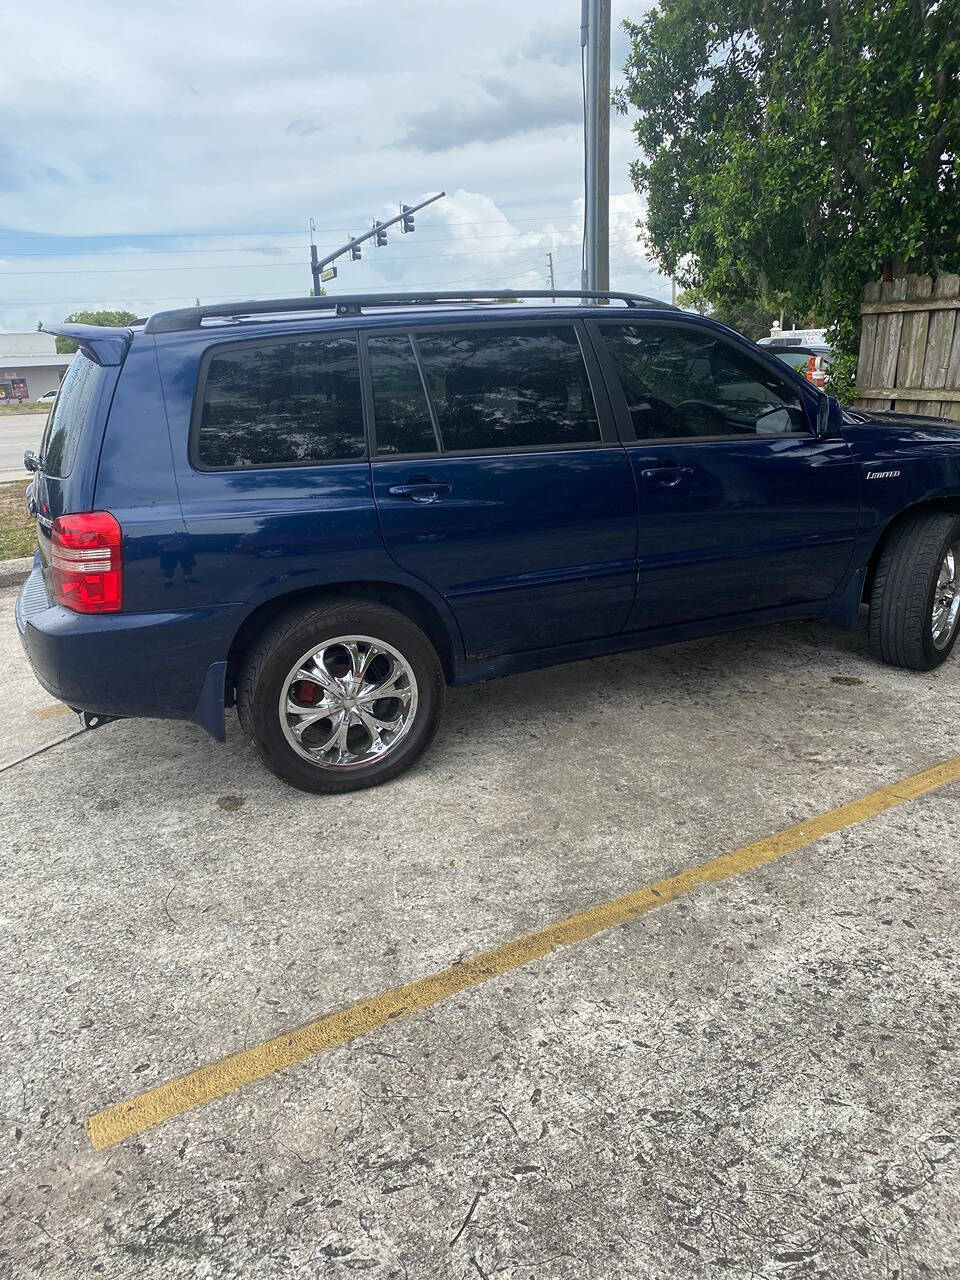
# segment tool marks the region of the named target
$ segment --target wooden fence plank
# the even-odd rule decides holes
[[[861,308],[861,314],[865,315],[874,314],[897,313],[915,311],[960,310],[960,299],[938,299],[934,298],[927,302],[922,302],[899,304],[895,302],[870,304],[864,304]]]
[[[901,340],[901,352],[898,364],[898,381],[906,388],[917,388],[921,382],[930,314],[917,311],[904,316]],[[930,275],[919,276],[914,274],[907,277],[907,301],[921,301],[932,296],[933,280]],[[920,402],[906,399],[901,402],[898,398],[898,408],[904,412],[920,412]]]
[[[960,388],[960,319],[955,325],[951,352],[947,374],[947,386],[954,389]],[[960,396],[957,401],[949,404],[944,404],[943,411],[944,416],[960,420]]]
[[[874,377],[878,385],[884,387],[892,387],[897,385],[897,370],[903,323],[903,313],[892,312],[881,319],[885,326],[882,348],[874,365]],[[890,283],[889,294],[891,302],[904,302],[907,294],[907,279],[903,277]]]
[[[898,412],[908,412],[902,406],[906,401],[901,400],[901,391],[921,404],[921,412],[932,413],[931,404],[940,404],[944,398],[951,403],[960,403],[960,390],[948,388],[906,388],[881,386],[860,388],[858,393],[860,398],[881,398],[886,402],[894,399],[898,401]]]
[[[874,354],[878,334],[879,316],[868,314],[862,318],[860,354],[859,352],[857,381],[864,386],[872,386]],[[864,287],[863,296],[864,304],[880,302],[881,282],[870,282]],[[875,407],[872,402],[861,406],[867,408]]]
[[[956,315],[954,311],[937,311],[930,314],[928,338],[921,386],[927,388],[941,388],[946,386]],[[944,298],[956,297],[960,289],[960,276],[945,272],[937,277],[934,287],[934,296]],[[930,412],[940,414],[940,407],[931,402]]]

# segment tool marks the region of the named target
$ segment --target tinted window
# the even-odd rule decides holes
[[[649,439],[706,437],[739,434],[774,435],[808,430],[798,390],[757,361],[708,332],[673,327],[612,325],[602,327],[603,338],[619,375],[637,437]]]
[[[63,380],[58,397],[47,423],[41,446],[44,472],[49,476],[62,478],[70,475],[83,427],[96,398],[105,370],[79,351],[74,357]]]
[[[599,441],[600,432],[581,352],[572,326],[462,330],[420,335],[416,339],[437,415],[443,450],[500,449],[535,446],[551,446]]]
[[[299,464],[360,458],[365,452],[357,346],[355,337],[333,337],[319,340],[271,342],[256,346],[245,345],[216,351],[207,367],[196,456],[203,467],[232,468],[284,464]]]
[[[422,383],[411,340],[407,335],[370,336],[368,343],[373,391],[377,451],[382,454],[436,452],[437,444]]]

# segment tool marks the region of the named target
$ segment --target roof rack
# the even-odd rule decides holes
[[[244,319],[256,316],[329,310],[339,316],[360,315],[365,308],[405,306],[429,306],[439,303],[481,302],[486,303],[511,302],[527,298],[588,300],[593,302],[622,301],[629,307],[654,307],[677,311],[674,305],[644,295],[615,291],[569,290],[531,290],[465,291],[454,291],[332,295],[317,297],[277,299],[263,301],[251,300],[159,312],[147,319],[144,331],[150,333],[180,331],[198,328],[206,318]]]

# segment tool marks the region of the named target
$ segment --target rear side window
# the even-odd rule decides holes
[[[364,456],[365,450],[357,341],[354,335],[307,340],[275,341],[216,349],[206,367],[195,450],[196,463],[203,469],[231,469],[355,460]]]
[[[96,400],[105,370],[79,351],[74,357],[63,380],[58,397],[48,420],[41,445],[41,456],[45,475],[62,479],[71,473],[84,425]]]
[[[572,326],[455,329],[449,332],[417,334],[416,341],[436,413],[443,451],[485,450],[589,444],[600,441],[599,423],[577,337]]]
[[[384,454],[427,453],[437,451],[438,447],[411,337],[407,335],[370,336],[367,340],[372,382],[377,453]]]

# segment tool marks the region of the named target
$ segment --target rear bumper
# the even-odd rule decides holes
[[[38,559],[16,602],[16,620],[26,655],[40,684],[53,696],[75,709],[120,717],[144,717],[194,720],[222,740],[224,733],[223,697],[227,655],[235,630],[235,610],[229,607],[178,612],[90,615],[75,613],[49,600]]]

